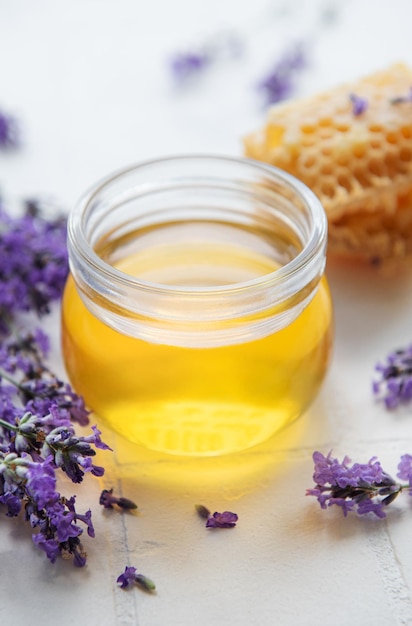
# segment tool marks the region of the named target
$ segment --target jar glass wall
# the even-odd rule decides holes
[[[332,333],[332,307],[324,274],[327,227],[325,214],[317,198],[301,183],[278,169],[245,159],[188,155],[144,163],[112,175],[90,191],[70,214],[68,243],[71,272],[63,298],[62,321],[63,354],[70,381],[94,412],[124,437],[152,449],[179,455],[215,455],[243,450],[264,441],[303,413],[316,394],[328,367]]]

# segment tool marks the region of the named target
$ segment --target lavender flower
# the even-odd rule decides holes
[[[352,103],[352,109],[353,115],[358,116],[362,114],[367,110],[368,106],[368,102],[366,98],[363,98],[353,93],[349,95],[349,97]]]
[[[375,370],[380,373],[380,378],[373,382],[373,391],[377,398],[384,401],[386,408],[393,409],[403,403],[409,403],[412,399],[412,346],[392,352],[387,357],[385,363],[377,363]]]
[[[405,489],[410,490],[410,479],[412,475],[412,456],[404,455],[398,467],[398,477],[404,480],[408,480],[408,484],[402,484],[398,483],[384,471],[376,457],[372,457],[367,464],[351,463],[350,459],[346,456],[341,463],[329,453],[326,457],[318,451],[312,455],[315,464],[313,479],[316,484],[315,488],[307,490],[306,495],[315,496],[323,509],[335,505],[340,506],[345,517],[351,511],[355,511],[360,514],[372,513],[381,519],[386,516],[385,507],[394,501],[397,496]]]
[[[135,567],[130,566],[126,566],[124,572],[118,577],[116,582],[119,583],[121,588],[124,589],[129,588],[135,584],[136,584],[142,588],[146,591],[151,592],[155,591],[155,585],[153,581],[147,577],[143,575],[138,573]]]
[[[224,513],[214,512],[213,516],[208,509],[203,505],[195,505],[195,509],[200,517],[207,520],[206,523],[206,528],[231,528],[235,526],[238,519],[238,514],[227,511],[222,512]]]
[[[237,514],[228,511],[224,511],[223,513],[214,512],[212,516],[207,519],[206,526],[208,528],[231,528],[235,526],[238,519]]]
[[[19,146],[20,140],[20,136],[19,125],[15,117],[3,111],[0,111],[0,148],[15,148]]]
[[[307,66],[306,54],[302,44],[296,44],[286,51],[276,63],[270,72],[258,85],[258,89],[266,93],[266,104],[273,104],[286,99],[292,94],[295,86],[295,76]]]
[[[46,435],[41,448],[42,456],[47,457],[50,455],[56,467],[61,467],[64,472],[69,476],[74,483],[78,483],[82,481],[85,472],[90,472],[96,476],[101,476],[105,473],[102,467],[93,465],[90,457],[94,456],[96,453],[90,444],[103,449],[110,449],[107,445],[102,442],[100,438],[100,433],[95,426],[95,430],[94,434],[87,437],[79,437],[75,435],[72,426],[58,426]]]
[[[61,297],[68,271],[68,263],[66,245],[66,225],[63,219],[48,221],[42,218],[39,210],[33,211],[34,202],[26,204],[26,214],[19,218],[11,218],[0,204],[0,334],[8,334],[12,323],[17,313],[24,311],[34,311],[40,316],[49,312],[51,302]]]
[[[113,488],[109,489],[111,490],[104,489],[101,493],[99,500],[99,504],[108,509],[113,509],[115,504],[122,509],[126,510],[130,510],[138,508],[136,504],[132,501],[126,498],[113,495]]]

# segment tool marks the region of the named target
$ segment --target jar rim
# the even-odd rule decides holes
[[[68,241],[69,249],[75,252],[85,262],[101,275],[111,278],[131,289],[146,292],[173,296],[198,297],[237,293],[258,288],[268,288],[281,285],[304,272],[310,262],[320,255],[324,255],[327,237],[327,218],[320,200],[304,183],[280,168],[248,158],[213,154],[193,153],[195,154],[181,154],[142,161],[120,169],[102,179],[91,187],[80,199],[68,216]],[[184,162],[219,162],[241,167],[246,167],[260,173],[274,183],[280,183],[305,205],[311,215],[311,227],[310,236],[296,256],[271,272],[251,279],[230,284],[196,287],[157,283],[141,279],[125,273],[103,260],[92,247],[85,234],[85,221],[92,208],[93,202],[101,192],[120,179],[130,174],[160,165]]]

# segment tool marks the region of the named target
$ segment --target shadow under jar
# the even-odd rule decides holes
[[[332,340],[332,306],[324,274],[327,225],[324,209],[311,191],[293,177],[275,168],[246,159],[206,156],[181,156],[143,163],[122,171],[102,181],[81,200],[69,217],[68,240],[71,273],[64,293],[62,315],[63,352],[68,375],[76,391],[83,395],[89,407],[119,434],[150,449],[178,455],[218,455],[239,451],[263,442],[300,415],[315,397],[328,366]]]

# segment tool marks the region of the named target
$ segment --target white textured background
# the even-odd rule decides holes
[[[364,462],[376,453],[389,473],[395,473],[399,455],[412,451],[412,408],[391,415],[373,401],[370,388],[375,362],[393,348],[411,343],[412,277],[381,278],[370,271],[329,266],[328,272],[336,309],[336,344],[332,367],[319,398],[307,415],[276,440],[226,463],[208,462],[177,467],[172,461],[162,461],[104,433],[115,447],[115,455],[104,454],[100,460],[109,467],[105,481],[90,478],[78,490],[79,509],[93,507],[97,538],[87,541],[88,567],[80,571],[61,561],[52,567],[30,541],[28,528],[12,519],[0,517],[0,624],[72,625],[205,626],[339,625],[384,626],[412,624],[412,502],[406,494],[389,508],[387,520],[343,518],[339,510],[321,511],[315,501],[303,495],[312,482],[312,451],[318,449]],[[301,38],[309,42],[310,65],[298,79],[297,95],[309,94],[401,60],[412,63],[411,0],[280,1],[240,0],[116,0],[1,0],[0,5],[0,108],[13,112],[22,120],[24,145],[19,152],[0,156],[0,188],[10,204],[27,195],[48,195],[67,210],[91,184],[114,169],[147,158],[192,151],[241,155],[241,136],[264,123],[262,101],[254,87],[290,43]],[[187,90],[175,89],[165,63],[172,53],[190,47],[225,29],[233,29],[245,44],[242,57],[218,64]],[[239,513],[239,525],[232,531],[207,532],[192,510],[199,500],[217,510],[231,509]],[[118,590],[114,580],[128,562],[155,580],[158,590],[156,596]],[[102,510],[97,503],[101,487],[113,486],[139,503],[138,513],[127,515]],[[61,368],[58,351],[58,311],[50,321],[55,341],[55,363]],[[61,484],[62,492],[73,493],[72,485]],[[326,11],[336,17],[328,23],[322,17]]]

